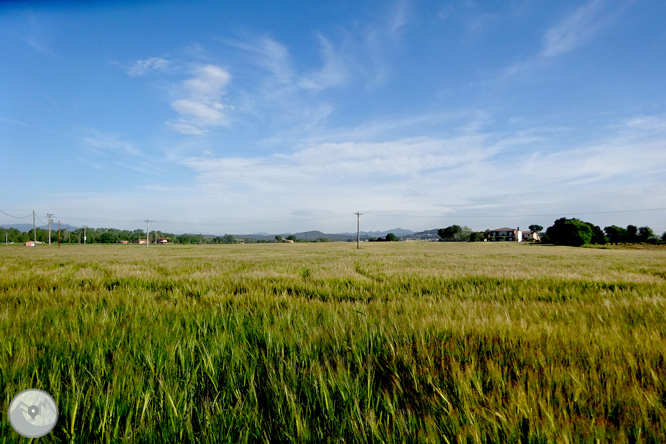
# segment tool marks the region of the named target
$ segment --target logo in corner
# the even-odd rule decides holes
[[[54,399],[50,394],[44,391],[36,389],[28,389],[21,392],[14,397],[9,407],[9,420],[12,427],[16,432],[25,437],[30,438],[39,438],[49,433],[56,425],[58,418],[58,409]]]

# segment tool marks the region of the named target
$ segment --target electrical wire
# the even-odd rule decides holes
[[[32,214],[27,215],[22,217],[14,216],[5,212],[5,211],[0,210],[0,212],[8,216],[13,218],[20,219],[28,218],[32,216]]]

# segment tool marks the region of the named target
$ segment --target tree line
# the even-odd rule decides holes
[[[638,227],[634,225],[629,225],[625,228],[614,225],[608,226],[602,230],[599,226],[574,218],[559,218],[543,234],[543,227],[535,224],[529,226],[529,231],[539,233],[540,242],[559,245],[578,246],[589,244],[633,244],[637,243],[654,244],[666,244],[666,231],[659,238],[649,226]],[[453,225],[437,230],[442,241],[483,241],[491,239],[491,230],[475,231],[466,226]]]
[[[85,235],[85,243],[118,243],[123,240],[134,244],[140,239],[146,239],[146,232],[140,229],[132,230],[123,230],[112,228],[91,228],[78,228],[74,230],[60,230],[60,243],[75,244],[83,244]],[[218,236],[212,237],[199,234],[185,234],[177,235],[156,230],[150,232],[150,240],[153,244],[157,238],[168,238],[171,243],[182,244],[228,244],[242,242],[257,242],[250,239],[238,239],[231,235]],[[0,242],[22,243],[34,240],[36,235],[37,242],[48,243],[49,233],[47,229],[36,228],[34,233],[32,228],[27,232],[23,232],[15,228],[0,228]],[[58,230],[51,230],[51,243],[58,243]]]
[[[74,230],[61,230],[60,235],[61,243],[72,244],[83,244],[85,235],[85,243],[95,244],[100,243],[118,243],[124,240],[134,244],[140,239],[146,239],[146,232],[140,229],[132,230],[123,230],[112,228],[89,228],[78,228]],[[274,241],[262,239],[246,238],[237,238],[230,234],[226,234],[222,236],[204,236],[200,234],[183,234],[177,235],[156,230],[150,232],[150,242],[154,244],[156,239],[168,238],[171,243],[178,244],[224,244],[284,242],[281,236],[276,236]],[[35,240],[35,232],[31,229],[27,232],[23,232],[15,228],[0,228],[0,243],[7,241],[11,243],[23,243]],[[48,243],[48,230],[36,227],[36,238],[38,242]],[[324,237],[309,241],[297,238],[293,235],[289,235],[286,239],[296,242],[331,242],[329,238]],[[51,230],[51,243],[58,243],[58,229]]]
[[[558,245],[579,246],[590,244],[604,245],[605,244],[634,244],[638,243],[651,244],[661,244],[666,243],[666,231],[659,238],[649,226],[638,227],[634,225],[629,225],[625,228],[614,225],[608,226],[603,229],[591,223],[575,218],[561,218],[556,220],[552,226],[548,228],[542,239],[543,243],[550,243]]]

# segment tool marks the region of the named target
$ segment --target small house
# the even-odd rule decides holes
[[[495,229],[490,231],[489,240],[494,241],[515,241],[519,242],[528,241],[536,241],[540,240],[538,234],[538,233],[530,231],[521,231],[519,227],[515,229],[506,227]]]
[[[520,230],[506,227],[503,228],[498,228],[490,231],[489,237],[491,241],[517,241],[517,232]]]
[[[25,246],[34,247],[36,246],[36,243],[33,241],[27,241],[29,242],[25,242]]]

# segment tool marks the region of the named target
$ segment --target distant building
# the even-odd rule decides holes
[[[526,231],[521,231],[518,233],[522,234],[520,236],[521,240],[518,241],[540,241],[540,238],[538,232]]]
[[[139,239],[135,242],[138,244],[146,244],[147,242],[147,240],[145,239]]]
[[[492,241],[517,241],[517,233],[519,229],[508,228],[507,226],[503,228],[498,228],[490,231],[489,238]]]
[[[494,241],[515,241],[519,242],[528,241],[536,241],[540,240],[538,233],[530,231],[521,231],[519,227],[515,229],[506,227],[495,229],[490,231],[489,240]]]
[[[158,244],[171,244],[171,242],[170,238],[158,238],[157,241]]]
[[[122,244],[128,244],[131,243],[127,240],[120,240],[119,243]]]
[[[36,246],[36,243],[33,241],[27,241],[29,242],[25,242],[25,246],[34,247]]]

